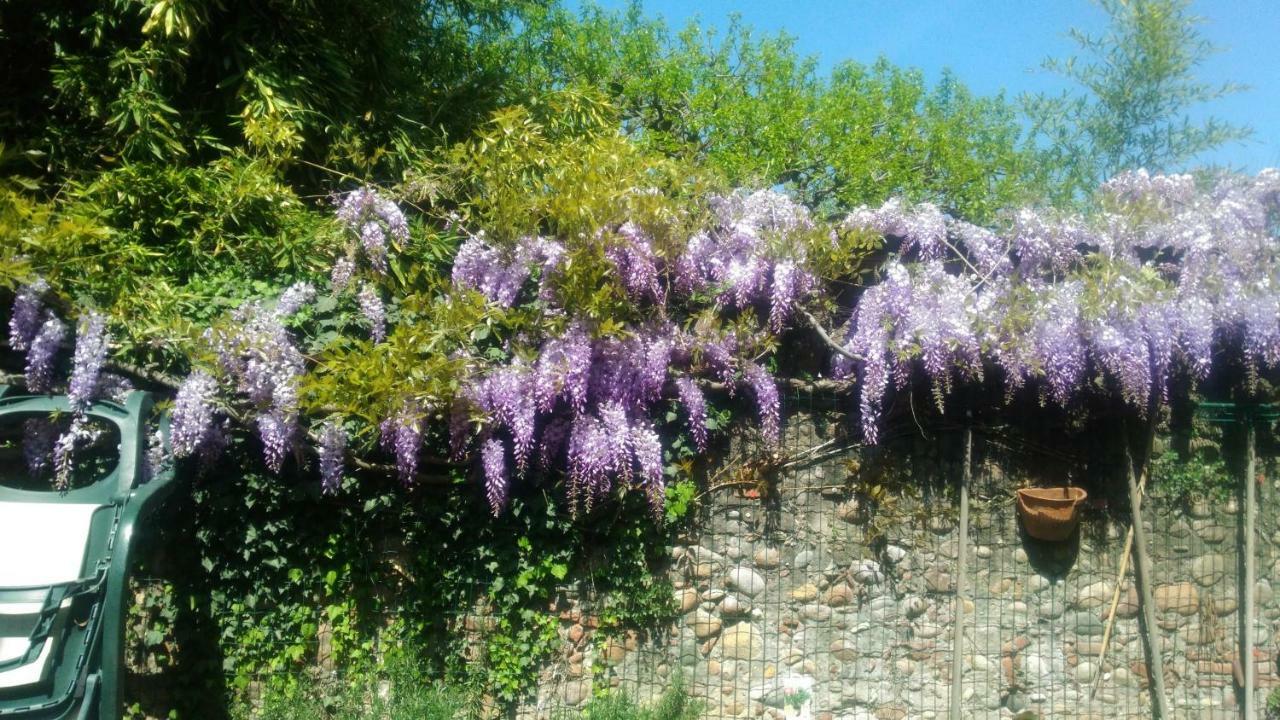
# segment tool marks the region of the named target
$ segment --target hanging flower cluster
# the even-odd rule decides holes
[[[571,506],[589,508],[622,486],[644,491],[655,513],[661,512],[666,492],[657,411],[673,398],[683,405],[691,439],[700,450],[707,446],[706,401],[697,378],[711,376],[733,393],[740,384],[750,389],[765,440],[777,444],[781,431],[780,397],[774,377],[753,359],[739,357],[739,339],[732,333],[689,334],[669,321],[676,301],[696,306],[699,297],[709,299],[712,309],[740,313],[759,309],[764,326],[780,331],[815,283],[790,235],[814,229],[806,210],[778,192],[739,193],[712,201],[715,223],[695,237],[670,263],[656,252],[652,235],[632,221],[597,236],[612,273],[632,302],[651,311],[652,319],[627,327],[622,337],[593,337],[585,320],[573,321],[560,335],[543,340],[532,359],[517,359],[501,367],[483,371],[460,393],[451,431],[455,456],[465,455],[472,442],[477,449],[487,496],[497,513],[509,497],[508,483],[539,471],[563,468]],[[475,234],[465,242],[455,262],[453,278],[456,286],[479,290],[492,302],[507,307],[517,302],[530,280],[536,284],[528,296],[541,298],[558,316],[567,310],[555,299],[554,272],[564,250],[557,242],[525,238],[507,255]]]
[[[513,305],[519,292],[535,269],[541,279],[549,279],[564,255],[564,247],[556,241],[534,236],[521,237],[513,250],[508,252],[487,241],[484,231],[469,235],[460,248],[454,260],[452,279],[456,287],[478,291],[490,302],[505,308]]]
[[[258,301],[247,302],[233,313],[231,325],[212,328],[205,332],[204,339],[217,354],[219,368],[231,391],[248,404],[263,446],[265,462],[272,471],[279,472],[288,453],[293,450],[299,435],[298,379],[306,371],[306,364],[285,322],[314,299],[315,291],[310,285],[299,283],[286,290],[271,308]],[[196,370],[180,387],[171,427],[175,456],[182,457],[195,454],[207,457],[214,457],[225,443],[223,427],[215,410],[219,386],[207,372]]]
[[[877,209],[858,209],[847,218],[848,225],[901,239],[900,249],[883,270],[883,280],[863,293],[842,335],[845,348],[857,361],[840,358],[835,364],[838,376],[857,373],[864,434],[874,442],[889,388],[907,385],[917,360],[929,378],[940,408],[955,376],[980,379],[986,364],[1000,368],[1010,394],[1036,379],[1045,398],[1064,406],[1080,395],[1091,377],[1101,376],[1113,383],[1124,400],[1140,409],[1167,396],[1170,375],[1182,371],[1203,379],[1211,368],[1216,344],[1238,348],[1251,376],[1280,362],[1280,246],[1276,241],[1276,214],[1280,207],[1280,173],[1270,169],[1253,178],[1225,176],[1202,192],[1190,176],[1152,176],[1142,171],[1120,175],[1099,190],[1105,211],[1088,218],[1023,209],[1010,214],[1006,233],[998,234],[939,214],[932,206],[908,207],[894,200]]]
[[[110,341],[104,315],[90,310],[79,319],[66,391],[71,411],[70,423],[66,431],[60,433],[52,419],[33,418],[23,422],[23,450],[29,472],[36,477],[52,470],[54,487],[65,490],[70,486],[75,450],[98,440],[102,431],[89,423],[88,412],[95,401],[104,398],[121,399],[132,387],[124,378],[103,372]],[[9,344],[12,349],[26,352],[25,383],[29,393],[50,393],[54,391],[59,357],[69,333],[68,327],[44,301],[50,286],[42,279],[38,279],[17,291],[9,322]]]
[[[519,309],[517,331],[485,334],[444,350],[459,369],[455,396],[399,396],[382,410],[380,441],[404,484],[414,483],[434,418],[447,413],[452,457],[472,463],[494,513],[508,504],[514,485],[548,473],[563,477],[571,507],[588,509],[625,487],[643,493],[658,514],[665,496],[663,435],[668,419],[683,421],[693,448],[708,448],[708,387],[751,404],[765,441],[778,443],[783,426],[778,386],[763,357],[820,287],[805,252],[823,238],[805,209],[780,192],[736,192],[710,201],[711,221],[680,247],[660,244],[642,222],[622,222],[575,241],[529,235],[507,244],[467,231],[452,266],[452,290],[483,295],[489,309]],[[984,228],[950,217],[933,205],[894,201],[848,214],[845,229],[885,237],[890,254],[874,283],[862,290],[835,336],[845,352],[832,358],[835,376],[854,379],[865,439],[876,443],[893,391],[907,388],[919,369],[941,411],[955,385],[999,376],[1009,395],[1026,390],[1064,407],[1102,386],[1140,410],[1165,399],[1174,374],[1204,379],[1222,356],[1241,361],[1251,380],[1280,364],[1280,172],[1266,171],[1250,179],[1227,175],[1204,187],[1189,177],[1125,173],[1099,189],[1101,212],[1086,216],[1030,209],[1011,210],[997,228]],[[218,358],[217,368],[193,371],[177,393],[171,428],[175,455],[209,459],[225,445],[232,416],[255,425],[269,467],[277,471],[305,438],[314,450],[325,492],[336,491],[343,475],[350,419],[331,414],[304,433],[298,394],[308,365],[287,325],[316,296],[309,284],[288,288],[275,304],[249,302],[204,336]],[[407,240],[407,223],[395,204],[370,188],[343,195],[337,214],[351,234],[351,249],[331,268],[331,290],[350,293],[376,343],[389,333],[382,274],[389,268],[389,240]],[[26,352],[27,385],[33,392],[51,392],[69,328],[44,303],[48,287],[40,282],[19,290],[9,322],[10,347]],[[595,317],[562,298],[574,242],[598,243],[599,253],[583,256],[631,302],[625,317]],[[117,381],[101,373],[109,343],[102,317],[87,312],[79,320],[69,392],[77,408],[118,388]],[[81,436],[25,426],[30,464],[58,475]]]
[[[789,319],[795,304],[810,294],[816,287],[815,277],[803,269],[805,259],[803,246],[789,241],[794,233],[812,230],[814,226],[806,209],[782,193],[763,190],[750,193],[740,192],[713,200],[711,204],[717,221],[714,228],[693,236],[674,266],[673,286],[684,295],[711,291],[720,305],[744,310],[758,304],[767,304],[769,329],[778,333]]]
[[[408,223],[403,213],[395,202],[381,195],[374,187],[363,187],[348,193],[339,200],[337,218],[359,238],[359,244],[365,258],[371,267],[379,273],[387,272],[388,238],[401,243],[409,241]],[[334,288],[345,287],[355,267],[354,253],[335,264],[331,278]]]

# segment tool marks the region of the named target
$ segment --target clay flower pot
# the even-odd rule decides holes
[[[1058,542],[1068,539],[1078,524],[1079,507],[1088,496],[1082,488],[1071,486],[1069,487],[1037,488],[1018,489],[1017,494],[1017,507],[1028,535],[1038,540]]]

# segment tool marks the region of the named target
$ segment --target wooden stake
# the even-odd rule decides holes
[[[1151,691],[1160,720],[1172,720],[1164,686],[1163,661],[1157,629],[1151,581],[1151,564],[1145,530],[1142,523],[1141,508],[1141,496],[1128,442],[1128,434],[1125,433],[1125,456],[1127,472],[1129,499],[1133,515],[1131,525],[1134,541],[1134,562],[1143,618],[1143,637],[1146,647]]]
[[[955,584],[955,601],[952,658],[952,677],[950,707],[950,720],[961,720],[963,693],[962,678],[963,674],[964,604],[964,591],[967,568],[967,552],[969,517],[969,488],[971,480],[972,450],[972,432],[970,424],[966,424],[964,432],[964,462],[960,487],[960,515],[958,533],[958,550],[957,573]]]
[[[1134,536],[1134,528],[1132,522],[1128,529],[1111,602],[1101,648],[1098,655],[1097,670],[1089,694],[1089,700],[1093,699],[1101,684],[1105,660],[1115,623],[1117,610],[1133,546]],[[1156,426],[1156,405],[1153,401],[1148,408],[1148,423],[1144,462],[1138,486],[1139,496],[1145,496],[1145,487],[1150,476],[1150,472]]]
[[[1245,720],[1256,720],[1255,677],[1254,649],[1255,641],[1255,609],[1254,604],[1256,579],[1254,522],[1256,511],[1255,429],[1252,415],[1246,418],[1246,446],[1245,501],[1243,510],[1244,558],[1245,575],[1243,593],[1243,634],[1241,666],[1244,674],[1244,691],[1243,716]]]
[[[1098,668],[1090,690],[1089,699],[1093,699],[1101,684],[1105,659],[1115,622],[1118,605],[1127,570],[1133,544],[1134,534],[1132,526],[1128,530],[1119,568],[1116,584],[1111,602],[1101,648],[1099,652],[1097,664]],[[1144,488],[1140,485],[1138,492],[1142,492]]]

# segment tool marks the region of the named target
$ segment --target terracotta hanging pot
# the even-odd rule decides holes
[[[1054,542],[1059,542],[1067,539],[1075,529],[1079,520],[1079,508],[1088,495],[1082,488],[1073,486],[1046,488],[1026,488],[1017,490],[1017,507],[1028,535],[1039,540]]]

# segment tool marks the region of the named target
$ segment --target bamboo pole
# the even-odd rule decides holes
[[[1114,628],[1117,610],[1133,545],[1134,534],[1132,525],[1127,532],[1125,545],[1121,558],[1116,584],[1111,602],[1101,648],[1099,652],[1097,665],[1098,669],[1090,689],[1089,700],[1093,699],[1101,684],[1105,659],[1109,644]],[[1145,477],[1139,487],[1139,493],[1143,492],[1145,483]]]
[[[1243,716],[1245,720],[1256,720],[1255,675],[1254,651],[1255,640],[1254,636],[1256,568],[1255,563],[1255,537],[1254,526],[1256,510],[1255,431],[1253,416],[1246,416],[1246,459],[1244,518],[1244,566],[1245,570],[1243,608],[1243,641],[1241,646],[1244,691]]]
[[[1171,716],[1164,686],[1163,663],[1159,639],[1156,630],[1155,610],[1151,582],[1151,572],[1146,533],[1142,523],[1141,508],[1141,496],[1128,442],[1128,434],[1125,432],[1125,456],[1127,472],[1129,498],[1133,516],[1131,526],[1134,539],[1134,562],[1143,618],[1143,637],[1147,651],[1150,686],[1158,717],[1162,720],[1170,720]]]
[[[1089,700],[1093,699],[1101,684],[1105,659],[1114,629],[1116,614],[1134,542],[1134,527],[1132,522],[1126,533],[1125,545],[1121,557],[1117,579],[1114,588],[1103,638],[1097,661],[1097,670],[1090,689]],[[1152,456],[1156,427],[1155,411],[1157,407],[1153,401],[1148,408],[1148,421],[1146,442],[1144,450],[1144,461],[1138,487],[1138,492],[1140,497],[1145,495],[1145,487],[1150,477]]]
[[[961,720],[963,693],[962,677],[963,673],[964,603],[964,592],[967,569],[967,551],[969,520],[969,488],[971,480],[972,450],[972,425],[967,423],[964,432],[964,448],[963,465],[960,489],[960,513],[958,533],[958,549],[957,576],[955,582],[955,605],[954,614],[951,680],[950,713],[951,720]]]

